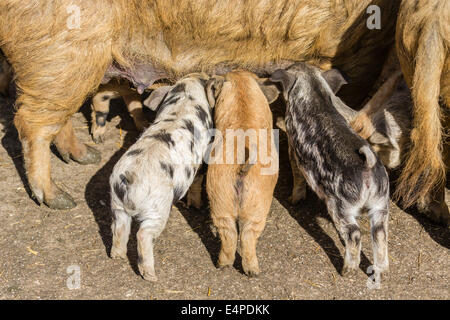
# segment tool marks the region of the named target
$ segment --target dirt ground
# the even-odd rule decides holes
[[[286,136],[280,134],[280,175],[267,225],[258,243],[258,256],[262,272],[258,278],[248,278],[243,274],[239,254],[233,269],[218,270],[215,266],[220,246],[220,242],[211,224],[208,210],[187,210],[181,202],[174,207],[166,229],[155,243],[155,259],[158,283],[149,283],[138,276],[135,234],[137,229],[134,225],[129,245],[128,261],[115,261],[108,257],[111,242],[108,179],[114,165],[138,135],[128,114],[117,111],[126,109],[116,102],[109,124],[105,143],[96,147],[102,151],[103,159],[99,165],[82,166],[73,162],[66,165],[54,152],[52,156],[53,179],[74,197],[79,206],[69,211],[53,211],[44,206],[39,206],[29,197],[17,133],[12,125],[13,111],[0,97],[1,144],[0,151],[0,299],[450,299],[450,229],[434,225],[418,213],[403,211],[391,203],[389,244],[390,272],[382,281],[380,289],[368,289],[366,271],[373,261],[368,220],[362,216],[363,247],[360,271],[350,277],[341,277],[343,245],[323,205],[310,190],[307,199],[293,207],[287,202],[292,182],[287,154]],[[93,145],[88,128],[88,107],[73,116],[76,133],[83,142]]]

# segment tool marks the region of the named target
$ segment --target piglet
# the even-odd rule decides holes
[[[276,70],[270,78],[273,82],[280,82],[283,88],[283,95],[286,102],[286,127],[289,143],[292,148],[296,163],[311,189],[326,203],[328,211],[345,244],[345,253],[343,274],[357,269],[360,263],[361,233],[356,218],[362,210],[367,210],[370,218],[374,261],[374,269],[376,276],[388,271],[388,246],[389,182],[387,173],[382,163],[368,143],[354,132],[346,120],[337,110],[335,93],[342,83],[340,74],[335,69],[325,72],[304,63],[298,63],[285,70]]]
[[[138,254],[139,258],[138,265],[142,277],[147,280],[156,281],[157,277],[154,269],[153,240],[160,235],[166,224],[173,204],[184,196],[193,182],[205,154],[211,138],[210,131],[212,124],[211,109],[204,89],[208,78],[205,74],[193,74],[181,79],[174,86],[158,88],[143,103],[157,112],[155,121],[142,135],[139,139],[122,157],[115,166],[110,178],[111,194],[111,206],[113,217],[112,231],[113,235],[113,243],[111,251],[111,258],[125,258],[126,256],[131,220],[134,216],[140,222],[140,227],[137,234]]]
[[[240,241],[243,271],[249,276],[255,276],[259,274],[260,270],[256,253],[257,241],[264,229],[267,216],[269,212],[278,175],[278,152],[272,128],[272,115],[268,102],[274,101],[278,95],[278,91],[274,85],[265,86],[255,74],[243,71],[234,71],[226,74],[224,78],[218,77],[212,79],[209,85],[217,99],[215,106],[215,123],[217,131],[213,146],[214,161],[210,159],[207,174],[206,188],[210,203],[212,220],[218,230],[221,241],[221,248],[217,265],[222,268],[233,265],[235,258],[238,237],[237,222],[239,224]]]

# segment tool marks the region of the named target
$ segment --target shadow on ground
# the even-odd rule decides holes
[[[29,197],[38,205],[39,205],[38,201],[33,196],[29,186],[23,159],[22,146],[19,139],[18,132],[14,125],[14,117],[15,111],[14,107],[15,97],[15,89],[12,84],[9,91],[9,95],[6,97],[0,95],[0,122],[2,122],[4,135],[1,141],[2,145],[12,160],[18,174]]]

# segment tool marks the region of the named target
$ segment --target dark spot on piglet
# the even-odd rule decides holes
[[[120,201],[124,202],[124,198],[127,191],[127,188],[134,182],[135,178],[135,177],[134,173],[127,171],[124,173],[119,175],[119,177],[120,181],[114,183],[113,186],[113,190],[114,192],[120,200]],[[128,200],[127,199],[127,204],[126,202],[127,207],[134,211],[135,207],[134,203]]]
[[[360,240],[360,230],[357,225],[351,224],[346,226],[345,226],[348,238],[348,241],[351,242],[355,241],[357,244]]]
[[[135,156],[141,154],[143,151],[143,149],[134,149],[136,150],[132,150],[126,153],[127,156]]]
[[[172,95],[169,97],[165,99],[167,100],[164,100],[164,102],[162,106],[163,108],[167,106],[172,104],[176,104],[179,101],[180,97],[178,96]]]
[[[166,163],[160,162],[161,169],[167,173],[172,179],[174,174],[174,169],[172,165]]]
[[[194,126],[191,120],[183,120],[184,124],[184,127],[183,128],[188,130],[192,135],[194,132]]]
[[[146,138],[153,138],[167,144],[169,148],[175,146],[175,143],[170,134],[169,134],[164,131],[157,133],[157,134],[145,137]]]
[[[374,242],[378,242],[379,240],[379,234],[383,235],[383,236],[385,240],[386,235],[385,230],[383,223],[378,223],[374,225],[371,230],[372,236],[372,238]]]
[[[133,173],[129,171],[125,171],[125,173],[124,174],[120,174],[119,178],[121,179],[121,183],[127,185],[129,185],[133,183],[134,179],[134,173]]]
[[[197,105],[195,106],[198,118],[200,119],[202,123],[207,124],[207,121],[209,124],[208,114],[201,106]]]
[[[185,168],[185,172],[187,179],[190,179],[191,177],[192,172],[190,168],[186,167]]]
[[[122,202],[125,194],[126,189],[125,191],[125,187],[126,188],[123,184],[116,182],[115,184],[114,182],[113,188],[116,195]]]
[[[201,138],[201,134],[200,130],[197,129],[191,120],[183,120],[184,124],[183,128],[187,130],[193,135],[194,139],[194,143],[195,143]]]
[[[186,85],[184,83],[180,83],[176,85],[170,92],[172,94],[184,92],[185,90]]]

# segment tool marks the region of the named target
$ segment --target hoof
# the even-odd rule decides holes
[[[188,193],[187,206],[189,208],[193,207],[196,208],[198,210],[202,209],[203,203],[201,199],[197,199],[194,197],[190,197]]]
[[[74,161],[78,162],[78,163],[83,165],[96,164],[100,162],[101,160],[101,153],[97,150],[94,148],[87,145],[86,146],[86,152],[85,156],[79,159],[74,159]]]
[[[76,207],[76,203],[71,196],[67,193],[61,190],[60,190],[56,197],[52,199],[48,199],[44,200],[44,202],[50,209],[59,210],[68,210]]]
[[[157,279],[156,275],[155,275],[144,273],[145,274],[141,274],[143,279],[147,281],[153,282],[157,282],[158,279]]]
[[[151,270],[151,268],[146,268],[140,265],[139,266],[139,271],[141,275],[144,280],[152,282],[156,282],[157,281],[157,277],[154,270]]]
[[[382,266],[373,268],[375,269],[375,274],[377,274],[381,276],[379,277],[383,276],[387,276],[389,273],[389,265],[385,266]]]
[[[253,270],[244,270],[245,274],[250,278],[254,278],[259,276],[260,272],[260,270],[259,269],[255,270],[257,269]]]
[[[220,270],[224,271],[232,269],[232,265],[231,264],[221,265],[220,266],[218,263],[217,268]]]
[[[357,270],[356,268],[350,267],[346,265],[345,264],[342,270],[341,274],[343,277],[347,277],[351,276],[355,274]]]
[[[92,140],[93,138],[93,141],[97,144],[102,144],[105,140],[105,139],[104,135],[93,135]]]
[[[67,153],[63,153],[58,150],[59,153],[62,159],[65,163],[69,163],[71,159],[70,154],[66,152]]]
[[[117,260],[123,259],[124,261],[127,257],[126,249],[124,252],[124,250],[114,249],[114,246],[111,250],[110,255],[111,258]]]
[[[223,261],[219,260],[217,263],[217,268],[221,269],[225,269],[229,267],[233,267],[232,266],[234,263],[234,261]]]
[[[136,121],[136,119],[133,120],[135,120],[135,124],[137,129],[139,132],[143,132],[145,129],[149,127],[149,123],[148,122],[144,120],[145,121]]]
[[[256,259],[248,261],[243,260],[242,265],[243,270],[245,274],[249,277],[256,277],[260,274],[260,270],[259,265]]]
[[[299,203],[300,201],[305,199],[306,197],[306,191],[304,190],[300,191],[293,191],[291,195],[291,196],[288,197],[288,200],[290,204],[295,205]]]
[[[291,205],[297,205],[300,201],[302,199],[294,197],[292,195],[288,197],[288,200]]]

